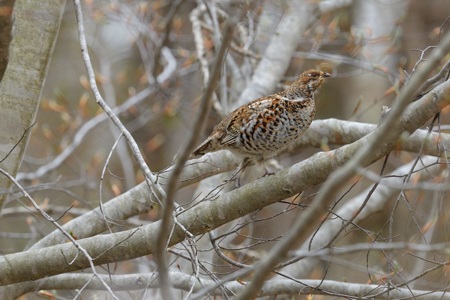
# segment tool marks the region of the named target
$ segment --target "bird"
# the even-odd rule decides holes
[[[215,126],[212,132],[193,152],[192,157],[198,157],[208,153],[223,150],[229,150],[236,156],[242,159],[239,169],[243,171],[246,166],[256,163],[260,164],[269,159],[274,157],[295,143],[305,132],[309,127],[315,115],[315,108],[314,93],[331,74],[320,70],[312,69],[302,73],[285,89],[277,93],[259,98],[239,107],[223,118],[220,123]],[[270,174],[266,168],[266,174]]]

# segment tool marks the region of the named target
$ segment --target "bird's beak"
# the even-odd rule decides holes
[[[324,72],[322,76],[325,77],[331,77],[331,75],[329,73],[325,72]]]

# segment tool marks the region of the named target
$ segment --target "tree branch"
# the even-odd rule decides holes
[[[73,0],[75,8],[75,13],[77,21],[81,51],[87,72],[91,89],[95,97],[97,103],[104,111],[124,136],[136,160],[145,176],[146,181],[150,190],[155,196],[156,199],[165,198],[165,191],[157,184],[155,176],[150,170],[145,162],[135,141],[130,132],[129,132],[107,104],[101,95],[96,82],[95,73],[89,56],[85,33],[83,17],[80,1],[78,0]]]
[[[164,203],[161,221],[161,225],[158,231],[158,237],[157,241],[159,246],[156,249],[155,257],[160,275],[159,280],[161,287],[163,299],[174,299],[170,289],[170,284],[168,276],[168,268],[166,258],[166,246],[169,240],[169,235],[171,230],[174,225],[173,217],[174,207],[174,201],[179,179],[185,163],[197,144],[200,136],[203,131],[206,119],[209,113],[211,100],[221,73],[223,60],[226,56],[226,52],[233,35],[234,27],[236,22],[229,20],[226,25],[225,31],[219,51],[215,63],[214,68],[205,92],[202,98],[202,104],[197,118],[192,129],[192,133],[178,157],[170,175],[167,186],[167,196]]]
[[[296,259],[282,264],[287,265],[281,271],[297,278],[305,278],[318,263],[317,252],[313,250],[326,246],[330,241],[341,229],[343,220],[349,220],[355,216],[354,222],[356,224],[363,221],[372,214],[386,207],[391,198],[394,194],[399,192],[399,189],[393,188],[382,183],[387,181],[391,184],[396,184],[400,185],[404,183],[404,175],[409,173],[415,161],[413,161],[398,168],[389,174],[387,178],[382,180],[380,185],[371,195],[372,187],[369,187],[358,195],[348,201],[334,213],[338,218],[326,219],[314,235],[309,237],[296,254]],[[420,171],[416,170],[420,174],[429,174],[436,175],[441,172],[442,168],[438,164]],[[428,165],[436,162],[437,157],[426,156],[421,159],[424,164]],[[369,194],[371,198],[356,217],[355,214],[361,207],[367,198]],[[309,257],[305,252],[314,253],[314,257]],[[301,258],[305,258],[295,263],[294,261]],[[415,168],[420,169],[421,167]],[[430,245],[425,246],[430,247]]]
[[[374,131],[378,125],[365,123],[352,122],[334,119],[315,120],[297,145],[299,147],[313,146],[320,147],[324,145],[324,140],[330,145],[343,145],[353,143]],[[181,175],[178,188],[182,188],[217,174],[233,170],[238,166],[239,160],[227,150],[208,154],[201,158],[189,161]],[[109,218],[116,220],[124,220],[140,213],[144,210],[152,209],[145,202],[147,190],[145,183],[141,183],[132,189],[110,200],[104,204],[104,214]],[[80,238],[86,238],[102,232],[107,229],[106,224],[102,221],[101,212],[97,208],[77,218],[70,221],[63,226],[64,229],[75,234]],[[423,154],[437,156],[449,157],[447,150],[450,146],[450,134],[441,134],[430,139],[423,149]],[[396,149],[418,153],[426,139],[427,131],[418,129],[409,138],[400,140],[395,146]],[[56,230],[45,237],[34,245],[31,249],[37,249],[65,242],[64,237]],[[158,182],[164,189],[172,169],[171,167],[163,173],[158,174]]]
[[[24,132],[28,128],[34,123],[50,60],[53,51],[66,1],[54,0],[53,1],[33,2],[24,1],[18,2],[14,9],[15,22],[14,27],[15,34],[10,46],[9,64],[0,86],[0,116],[1,124],[0,139],[1,143],[0,154],[3,169],[13,176],[17,173],[27,146],[28,138],[23,139],[18,143]],[[0,15],[4,14],[5,19],[11,18],[13,1],[1,1],[0,8]],[[0,176],[0,189],[7,190],[12,184],[6,177]],[[1,23],[0,32],[10,30],[11,24]],[[6,50],[4,42],[0,41],[0,51]],[[4,197],[0,197],[0,211],[4,204]],[[14,151],[8,153],[13,147]],[[5,29],[1,25],[6,25]],[[5,54],[1,52],[0,56]],[[7,66],[0,66],[2,68]]]

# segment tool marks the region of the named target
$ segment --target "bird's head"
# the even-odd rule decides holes
[[[306,88],[308,91],[313,93],[315,90],[321,86],[325,79],[331,76],[329,73],[323,71],[312,69],[302,73],[298,78],[297,80],[298,84],[301,88]]]

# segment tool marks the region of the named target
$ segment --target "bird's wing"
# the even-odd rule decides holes
[[[257,113],[265,110],[271,106],[272,106],[274,102],[284,100],[283,94],[279,93],[280,94],[275,94],[268,96],[262,97],[253,101],[246,105],[249,112],[253,113]]]
[[[231,129],[232,130],[227,130],[226,134],[224,136],[221,141],[221,144],[224,145],[231,145],[235,143],[236,143],[236,139],[238,138],[239,133],[237,130]]]
[[[236,121],[237,118],[239,109],[238,109],[231,113],[227,118],[222,121],[222,126],[224,126],[224,131],[223,129],[224,134],[222,138],[221,139],[220,144],[225,145],[231,145],[235,143],[239,135],[238,125]]]
[[[276,95],[272,95],[257,99],[251,102],[236,109],[236,110],[229,114],[227,118],[222,121],[220,125],[224,127],[223,133],[225,133],[221,139],[220,143],[223,145],[230,145],[234,144],[239,136],[240,129],[243,123],[246,123],[251,115],[260,113],[267,109],[273,102],[273,98],[283,98],[280,96]]]

